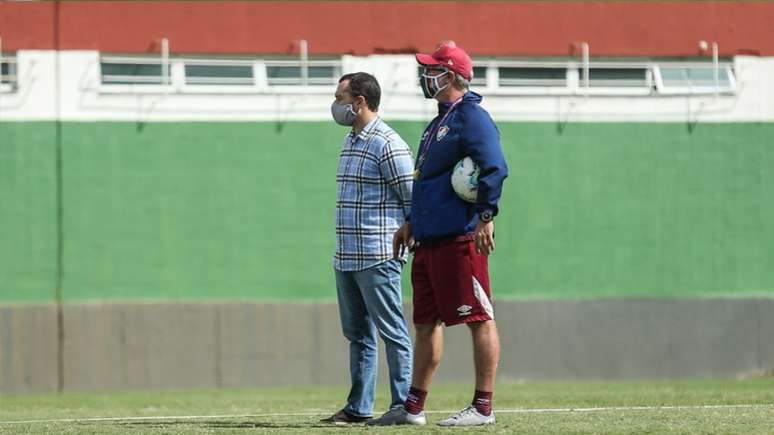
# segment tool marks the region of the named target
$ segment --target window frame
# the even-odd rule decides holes
[[[163,63],[163,59],[157,56],[121,56],[103,55],[100,53],[98,64],[99,93],[126,93],[130,94],[147,93],[166,93],[174,88],[173,60],[168,62],[168,81],[164,83],[163,77],[164,68]],[[141,80],[136,83],[111,83],[104,80],[105,74],[103,74],[103,64],[149,65],[157,65],[161,68],[160,79],[160,83],[143,83]],[[131,76],[109,75],[109,77],[133,77]]]
[[[714,86],[684,87],[665,86],[659,68],[712,68],[713,64],[706,62],[693,62],[665,60],[631,61],[600,60],[589,62],[589,70],[612,69],[632,69],[645,70],[645,79],[641,86],[595,86],[593,77],[586,88],[583,76],[584,64],[576,59],[554,61],[532,60],[511,60],[488,59],[473,61],[476,67],[487,66],[487,85],[483,90],[492,95],[508,96],[512,95],[539,96],[571,95],[592,96],[650,96],[703,95],[716,93]],[[502,67],[521,68],[551,68],[566,69],[566,86],[506,86],[501,85],[499,75]],[[737,93],[737,82],[733,62],[724,61],[719,64],[728,78],[728,85],[720,87],[718,94],[731,95]]]
[[[591,71],[608,69],[613,70],[623,70],[627,69],[638,70],[643,70],[645,73],[645,79],[641,86],[608,86],[594,85],[594,79],[590,78],[588,87],[585,86],[585,79],[582,77],[584,69],[583,63],[578,63],[574,66],[578,78],[577,83],[577,94],[593,96],[643,96],[654,95],[656,91],[655,86],[653,68],[654,64],[650,62],[603,61],[589,62],[589,74],[591,77]]]
[[[256,61],[249,59],[209,59],[187,58],[174,59],[176,60],[173,62],[182,64],[182,87],[186,89],[191,88],[208,88],[225,87],[233,89],[246,88],[252,89],[258,85],[256,81]],[[189,76],[187,66],[224,67],[250,67],[250,77],[225,77]],[[217,80],[224,80],[224,82],[217,82]],[[207,83],[207,81],[212,81],[212,83]],[[231,81],[236,83],[227,83]]]
[[[342,61],[338,59],[327,60],[329,59],[310,60],[303,62],[297,59],[289,60],[263,59],[261,63],[264,69],[263,74],[265,78],[266,87],[275,90],[290,90],[302,88],[307,90],[316,89],[323,89],[329,91],[326,87],[331,86],[335,87],[338,83],[338,79],[341,77],[343,69]],[[269,68],[276,67],[299,68],[300,71],[304,66],[306,64],[307,69],[317,67],[331,67],[333,72],[330,83],[322,83],[322,80],[327,80],[328,76],[322,79],[307,76],[307,82],[303,83],[303,74],[296,78],[287,79],[286,83],[271,82],[277,78],[269,78]],[[318,83],[313,83],[309,81],[321,81]]]
[[[570,70],[571,62],[563,61],[521,60],[497,60],[493,59],[488,61],[488,91],[495,95],[502,95],[506,96],[515,95],[537,96],[570,95],[573,93],[573,86],[574,79]],[[564,86],[502,86],[500,83],[500,68],[532,68],[561,69],[565,71],[565,79]]]
[[[717,89],[714,85],[706,86],[665,86],[661,68],[704,69],[714,70],[714,65],[706,62],[678,63],[671,64],[664,62],[654,66],[654,76],[656,89],[660,95],[711,95],[715,94],[724,95],[732,95],[737,93],[737,87],[736,74],[734,70],[734,66],[732,62],[719,62],[719,68],[725,71],[728,82],[728,86],[724,86],[720,81]]]
[[[17,91],[19,86],[19,75],[18,58],[14,55],[3,53],[0,57],[0,93],[13,93]],[[2,75],[2,65],[8,65],[8,75]]]
[[[140,56],[117,56],[100,54],[98,61],[98,92],[102,94],[156,94],[173,92],[183,94],[304,94],[332,94],[343,69],[343,62],[341,58],[329,59],[314,59],[305,62],[308,67],[333,67],[333,72],[329,84],[315,83],[304,85],[300,82],[276,85],[271,83],[267,75],[267,66],[280,66],[301,67],[303,62],[299,59],[240,58],[236,59],[220,58],[202,58],[182,57],[169,59],[168,83],[130,83],[111,83],[104,80],[102,64],[123,64],[162,65],[164,61],[160,57]],[[234,84],[209,84],[191,83],[186,73],[186,65],[235,65],[252,67],[252,79],[250,83]],[[120,75],[107,75],[119,79],[128,78]]]

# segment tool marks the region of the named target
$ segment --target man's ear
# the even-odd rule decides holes
[[[355,98],[355,99],[358,103],[359,107],[366,107],[367,109],[367,102],[364,96],[361,95]]]

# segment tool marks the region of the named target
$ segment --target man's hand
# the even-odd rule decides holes
[[[402,257],[407,249],[411,249],[414,245],[415,242],[411,234],[411,226],[410,222],[406,222],[395,232],[393,239],[393,254],[394,258],[398,258]]]
[[[476,252],[487,256],[495,250],[494,236],[494,223],[491,221],[486,223],[480,220],[479,220],[476,226],[475,233]]]

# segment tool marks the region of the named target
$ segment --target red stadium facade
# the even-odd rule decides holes
[[[0,3],[0,36],[5,50],[29,49],[98,50],[102,52],[140,53],[158,51],[157,41],[166,37],[177,53],[246,53],[289,54],[298,52],[297,40],[308,40],[310,54],[362,54],[429,51],[442,39],[455,39],[475,56],[565,56],[577,53],[577,43],[588,42],[593,56],[652,56],[685,57],[702,55],[697,41],[718,41],[721,56],[744,54],[774,56],[774,2],[639,1],[635,2],[357,2],[193,2],[184,4],[172,1],[102,2],[69,1],[30,3]],[[57,16],[60,30],[58,42],[54,36]]]

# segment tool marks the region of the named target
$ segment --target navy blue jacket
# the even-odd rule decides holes
[[[439,114],[424,131],[423,138],[434,132],[425,161],[419,169],[419,178],[414,181],[410,219],[413,237],[419,242],[463,235],[473,232],[477,223],[479,214],[485,210],[491,210],[496,216],[503,183],[508,171],[500,142],[499,132],[489,113],[479,105],[483,97],[473,92],[467,92],[460,103],[456,106],[440,126],[435,127],[453,103],[439,103]],[[451,185],[451,174],[456,163],[468,155],[480,168],[477,200],[475,204],[466,202],[457,196]],[[417,157],[418,162],[423,152],[420,148]]]

